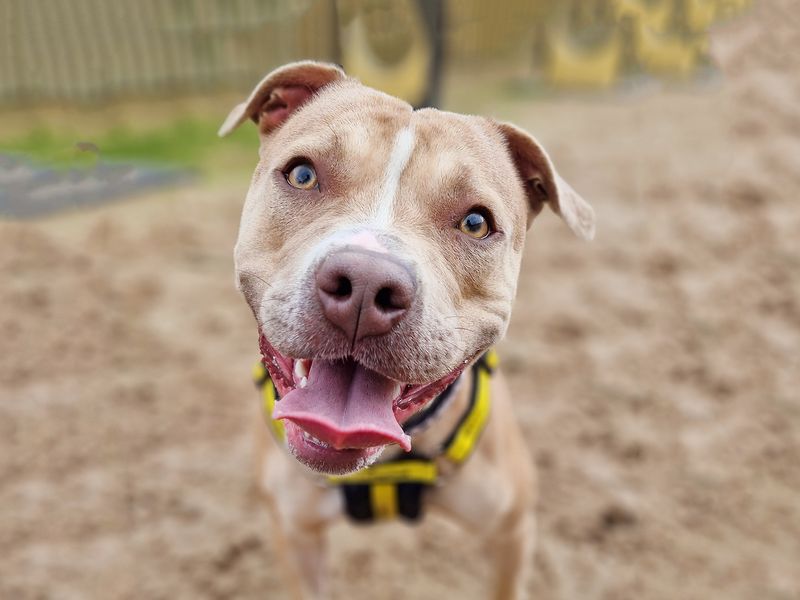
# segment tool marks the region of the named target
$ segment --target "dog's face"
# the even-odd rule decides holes
[[[273,416],[285,420],[288,445],[299,461],[318,471],[339,474],[368,465],[390,442],[411,449],[401,425],[458,377],[464,367],[503,336],[508,324],[527,226],[547,201],[581,237],[591,237],[594,223],[592,209],[559,178],[541,147],[529,135],[507,124],[430,109],[415,111],[406,103],[361,85],[333,66],[307,62],[288,65],[268,75],[247,101],[234,109],[220,132],[222,136],[249,117],[258,123],[261,134],[260,157],[244,207],[235,256],[237,283],[257,319],[263,357],[282,398]]]

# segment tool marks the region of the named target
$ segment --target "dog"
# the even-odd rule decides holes
[[[416,110],[403,101],[363,85],[335,65],[303,60],[269,72],[245,101],[233,108],[219,131],[221,137],[251,119],[260,132],[259,160],[246,196],[235,251],[236,284],[254,314],[259,334],[268,425],[260,428],[257,477],[274,520],[273,532],[285,549],[283,571],[295,598],[325,598],[324,543],[326,527],[343,514],[398,513],[398,504],[412,519],[423,509],[444,512],[481,539],[493,564],[493,598],[523,598],[534,538],[535,471],[524,437],[513,415],[508,388],[487,353],[507,330],[527,229],[546,204],[581,238],[592,239],[595,228],[594,210],[559,176],[545,150],[531,135],[509,123],[428,108]]]

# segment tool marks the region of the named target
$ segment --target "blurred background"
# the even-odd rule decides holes
[[[252,316],[233,288],[232,248],[258,145],[255,128],[246,126],[222,141],[215,134],[225,116],[271,68],[300,58],[340,62],[352,76],[413,103],[510,120],[534,133],[550,152],[559,171],[598,210],[598,237],[592,244],[579,243],[549,212],[538,217],[530,233],[511,328],[499,351],[540,476],[539,535],[530,592],[542,599],[794,599],[800,597],[800,210],[800,5],[791,0],[508,0],[162,0],[0,0],[0,554],[0,598],[285,598],[268,523],[252,482],[252,433],[261,418],[248,372],[258,350]],[[393,523],[366,530],[341,524],[331,533],[334,598],[485,598],[485,570],[479,547],[447,522],[433,517],[417,529]]]

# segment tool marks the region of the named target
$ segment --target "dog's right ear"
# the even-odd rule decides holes
[[[255,122],[263,133],[267,133],[277,128],[296,110],[306,102],[321,88],[333,82],[347,78],[345,72],[336,65],[311,61],[299,61],[282,66],[268,74],[253,90],[247,100],[234,107],[219,130],[217,135],[224,137],[233,131],[242,123],[249,118]]]

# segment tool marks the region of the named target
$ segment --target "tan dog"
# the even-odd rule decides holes
[[[281,397],[273,415],[285,425],[287,449],[262,435],[258,475],[287,553],[284,571],[298,599],[325,596],[324,537],[326,526],[342,515],[341,495],[322,476],[352,472],[412,449],[435,457],[441,481],[424,495],[425,506],[453,516],[488,544],[487,556],[495,561],[494,597],[503,599],[523,596],[525,573],[533,543],[532,501],[535,493],[534,468],[500,375],[491,378],[492,413],[470,459],[458,466],[435,453],[465,412],[469,394],[465,368],[503,336],[508,325],[527,227],[546,202],[582,239],[594,237],[594,211],[557,174],[544,150],[530,135],[510,124],[429,109],[415,111],[407,103],[364,86],[332,65],[301,61],[272,71],[231,113],[219,132],[223,136],[249,118],[258,124],[261,137],[260,158],[245,203],[235,255],[237,283],[257,319],[264,361]],[[450,399],[427,428],[408,436],[402,425],[452,384]],[[300,463],[320,474],[310,478]]]

